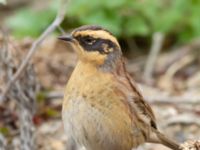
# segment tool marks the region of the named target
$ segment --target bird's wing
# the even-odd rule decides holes
[[[123,91],[120,92],[124,92],[124,95],[126,95],[126,98],[125,98],[129,105],[130,109],[134,110],[134,112],[138,115],[139,119],[143,121],[147,124],[153,127],[153,128],[157,128],[156,126],[155,117],[153,112],[149,104],[145,101],[143,97],[140,93],[138,89],[136,84],[129,74],[127,72],[125,66],[124,60],[121,60],[118,70],[118,73],[117,73],[121,81],[120,80],[121,84],[127,85],[122,88],[119,88]]]
[[[129,83],[133,89],[133,90],[137,92],[137,96],[136,97],[132,97],[132,101],[134,101],[134,103],[137,107],[139,112],[141,113],[150,120],[150,125],[155,128],[157,128],[156,126],[155,117],[153,112],[149,104],[145,101],[143,97],[140,93],[138,89],[136,84],[130,76],[131,75],[127,74],[126,77],[129,82]]]

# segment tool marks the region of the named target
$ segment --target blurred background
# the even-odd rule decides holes
[[[189,139],[195,139],[199,138],[200,132],[200,14],[200,0],[114,0],[110,1],[106,0],[73,0],[69,1],[65,0],[46,0],[42,1],[36,0],[0,0],[0,114],[0,150],[31,150],[35,149],[40,150],[66,150],[66,136],[64,133],[61,119],[62,99],[63,91],[69,77],[76,63],[77,58],[73,50],[64,43],[57,40],[57,36],[68,33],[78,26],[90,24],[100,25],[109,30],[118,38],[127,62],[127,68],[131,75],[136,80],[141,91],[145,98],[151,105],[156,115],[158,127],[171,138],[180,142],[183,142]],[[162,150],[169,150],[162,145],[146,144],[137,149],[153,150],[157,149]]]

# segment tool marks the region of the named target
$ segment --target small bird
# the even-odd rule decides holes
[[[172,149],[177,150],[179,149],[179,144],[168,138],[157,129],[155,118],[154,114],[149,104],[145,100],[137,88],[136,83],[132,80],[125,67],[124,60],[120,46],[117,40],[111,32],[99,26],[89,25],[85,26],[82,26],[74,30],[70,35],[59,37],[59,39],[69,42],[77,54],[78,56],[78,62],[67,84],[65,91],[62,112],[62,116],[65,130],[68,137],[67,146],[68,150],[77,150],[83,146],[86,150],[130,150],[146,142],[162,144]]]

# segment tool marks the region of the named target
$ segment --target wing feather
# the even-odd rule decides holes
[[[129,103],[130,109],[134,110],[138,116],[140,120],[144,121],[145,123],[154,128],[158,128],[156,126],[155,117],[153,112],[149,104],[145,101],[143,97],[139,91],[136,84],[129,74],[128,73],[125,67],[125,64],[123,59],[119,62],[116,73],[119,85],[120,84],[121,84],[120,88],[117,89],[122,91],[126,96],[125,100]]]

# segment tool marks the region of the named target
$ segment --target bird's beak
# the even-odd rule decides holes
[[[58,37],[58,39],[69,42],[73,42],[74,40],[74,38],[70,35],[65,35],[67,36],[62,36]]]

